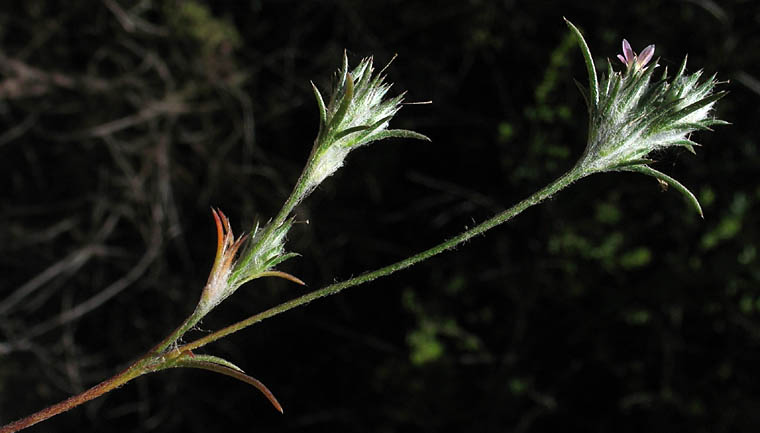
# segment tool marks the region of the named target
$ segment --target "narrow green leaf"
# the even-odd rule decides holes
[[[717,73],[713,73],[710,77],[703,81],[693,92],[702,95],[708,94],[715,86],[717,84],[716,81]]]
[[[357,126],[349,128],[340,132],[335,135],[335,139],[336,141],[349,135],[358,132],[368,130],[372,127],[369,125],[359,125],[361,126]]]
[[[341,72],[340,70],[341,75],[340,79],[338,83],[338,89],[343,88],[345,85],[348,74],[348,70],[349,66],[348,63],[348,59],[346,50],[344,50],[343,62]]]
[[[693,147],[701,147],[701,144],[698,143],[689,139],[684,138],[682,139],[676,140],[668,143],[668,145],[674,145],[685,146],[687,145]]]
[[[651,159],[645,158],[638,158],[640,159],[635,159],[623,162],[610,168],[613,170],[618,170],[627,168],[632,166],[639,165],[647,165],[653,163],[657,161]]]
[[[271,259],[265,263],[264,268],[267,269],[271,269],[281,263],[292,258],[301,256],[297,253],[291,252],[285,254],[279,255]]]
[[[201,360],[193,360],[193,358],[187,358],[179,362],[174,366],[178,367],[193,368],[207,370],[231,377],[238,380],[253,386],[261,392],[280,413],[284,413],[282,407],[269,389],[263,383],[256,379],[243,373],[239,368],[227,366],[218,362],[213,362]],[[197,358],[201,355],[194,355]]]
[[[714,94],[699,101],[693,103],[689,105],[678,111],[678,113],[680,116],[684,117],[706,106],[715,102],[725,96],[728,93],[724,91],[721,91]]]
[[[730,125],[733,123],[724,120],[718,119],[709,119],[705,121],[708,126],[717,125]]]
[[[588,74],[591,105],[595,110],[599,102],[599,92],[597,74],[589,48],[579,29],[564,17],[566,23],[578,40],[585,61]]]
[[[664,80],[660,80],[651,85],[648,89],[642,96],[638,105],[641,106],[646,106],[653,105],[657,101],[663,101],[663,96],[667,91],[668,87],[668,83]]]
[[[608,80],[614,80],[614,84],[611,91],[606,97],[606,101],[604,105],[599,112],[603,114],[608,115],[617,99],[622,83],[622,79],[617,75],[608,76]]]
[[[693,141],[689,139],[684,138],[682,139],[681,139],[670,142],[667,143],[668,146],[672,145],[685,147],[687,150],[693,154],[697,154],[694,148],[697,147],[701,146],[700,144]]]
[[[363,139],[369,135],[378,128],[385,123],[390,121],[394,116],[397,109],[392,112],[392,114],[384,117],[372,124],[367,126],[363,133],[359,135],[353,140],[352,145],[357,143],[361,144],[363,143]],[[392,104],[397,106],[397,103]]]
[[[347,74],[345,82],[345,87],[343,97],[338,108],[330,122],[327,129],[334,129],[339,126],[343,119],[351,103],[353,98],[354,84],[351,74]]]
[[[668,76],[668,68],[667,64],[664,68],[663,73],[660,80],[662,81],[666,81]]]
[[[395,114],[395,110],[394,113],[390,115],[384,117],[376,121],[376,122],[369,126],[368,131],[371,131],[376,129],[385,123],[390,121],[394,116]],[[395,101],[393,105],[399,104]]]
[[[688,59],[688,55],[686,55],[679,68],[677,73],[676,73],[674,81],[685,73],[687,61]]]
[[[320,132],[326,127],[327,117],[326,107],[323,99],[318,89],[314,83],[310,81],[318,105],[320,118]]]
[[[629,74],[625,80],[625,86],[618,102],[623,107],[627,106],[635,101],[642,101],[646,96],[650,81],[655,67],[648,68],[642,73],[635,70]],[[638,104],[642,102],[634,102]]]
[[[612,64],[608,58],[607,61],[607,79],[605,80],[605,84],[604,95],[609,95],[610,87],[610,81],[614,74],[614,70],[612,66]]]
[[[274,236],[275,238],[283,236],[291,229],[294,221],[294,217],[290,218],[284,222],[274,230]]]
[[[234,364],[222,358],[213,355],[195,354],[190,351],[185,351],[174,357],[168,357],[166,362],[159,366],[155,371],[158,371],[173,368],[186,367],[192,364],[201,362],[217,364],[243,373],[242,369]]]
[[[678,120],[683,118],[676,109],[682,102],[679,98],[669,102],[660,104],[656,109],[650,111],[641,119],[641,123],[646,125],[653,133],[678,121]]]
[[[373,137],[376,140],[380,140],[388,138],[410,138],[422,140],[427,141],[431,141],[430,138],[422,134],[412,131],[400,129],[394,129],[392,130],[388,130],[382,131]]]
[[[184,355],[180,362],[184,364],[188,363],[205,362],[216,364],[235,370],[241,373],[245,373],[242,369],[234,364],[222,358],[213,355],[197,354],[191,355],[187,354],[189,355]]]
[[[665,174],[650,167],[641,165],[636,165],[634,166],[627,167],[622,170],[641,173],[653,177],[666,183],[681,193],[686,199],[695,209],[699,213],[700,217],[704,218],[703,212],[699,202],[692,192],[675,179]]]
[[[333,90],[330,94],[330,98],[329,102],[327,106],[329,111],[335,110],[336,98],[339,97],[340,90],[344,88],[346,79],[348,72],[348,59],[346,50],[344,49],[342,64],[341,68],[337,71],[336,76],[336,81],[333,85]]]
[[[358,81],[356,81],[354,87],[359,91],[359,95],[362,95],[372,88],[372,86],[366,85],[372,77],[372,57],[363,60],[360,65],[356,68],[352,74],[354,77],[358,77]]]
[[[689,90],[690,92],[693,91],[699,80],[704,72],[702,69],[701,69],[688,76],[685,82],[684,83],[684,88]]]
[[[667,131],[671,131],[679,133],[689,133],[696,130],[703,130],[712,131],[712,129],[708,126],[713,124],[711,120],[707,120],[697,123],[686,123],[676,124],[666,128],[662,130]]]

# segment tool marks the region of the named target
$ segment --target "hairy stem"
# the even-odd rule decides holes
[[[165,351],[203,318],[203,313],[202,315],[197,308],[186,320],[164,339],[148,352],[150,354],[157,355]]]
[[[348,288],[360,285],[409,267],[443,252],[453,248],[472,238],[508,221],[528,208],[543,201],[587,174],[577,166],[550,184],[508,209],[472,228],[456,236],[433,247],[400,261],[384,267],[338,283],[332,284],[271,308],[178,348],[182,352],[198,348],[229,335],[263,320],[323,297],[336,294]]]
[[[508,221],[528,208],[540,203],[587,174],[577,166],[550,184],[508,209],[472,228],[452,238],[422,252],[395,263],[344,281],[330,285],[274,307],[187,344],[174,349],[172,353],[180,354],[203,346],[266,319],[323,297],[336,294],[348,288],[360,285],[409,267],[459,245],[474,237]],[[202,318],[196,311],[175,330],[144,356],[120,373],[104,381],[81,393],[10,424],[0,427],[0,433],[11,433],[21,430],[87,402],[119,387],[141,375],[155,370],[160,356],[183,335]],[[300,200],[305,190],[304,176],[302,176],[293,192],[278,216],[273,222],[274,227],[281,224]]]
[[[19,431],[59,414],[65,412],[115,389],[144,374],[154,371],[162,362],[172,358],[172,354],[163,355],[166,350],[199,321],[202,317],[197,310],[182,323],[182,324],[143,356],[124,370],[79,394],[72,396],[67,399],[7,425],[0,427],[0,433],[10,433]],[[173,354],[182,353],[173,350]]]
[[[96,398],[123,385],[135,378],[145,373],[144,367],[147,363],[148,358],[141,358],[120,373],[100,383],[77,395],[72,396],[67,399],[7,425],[0,427],[0,433],[13,433],[31,426]]]
[[[309,193],[308,188],[308,180],[314,165],[314,155],[319,149],[319,144],[315,144],[309,157],[307,163],[297,181],[291,193],[274,219],[268,224],[260,238],[259,244],[255,248],[266,241],[273,232],[283,224],[293,210],[305,197]]]

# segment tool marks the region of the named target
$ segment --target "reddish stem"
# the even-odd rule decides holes
[[[126,383],[142,374],[139,368],[135,368],[144,360],[141,359],[130,366],[120,373],[100,383],[77,395],[72,396],[65,400],[45,408],[33,414],[4,426],[0,427],[0,433],[11,433],[19,431],[73,408],[98,397]]]

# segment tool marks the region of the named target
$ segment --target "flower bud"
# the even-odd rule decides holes
[[[307,177],[307,193],[342,166],[346,157],[351,150],[378,140],[393,137],[403,137],[429,140],[426,136],[412,131],[395,129],[388,129],[391,120],[401,107],[404,94],[386,100],[385,96],[391,87],[382,74],[385,69],[374,75],[373,58],[364,58],[353,71],[348,71],[348,59],[344,52],[343,67],[337,72],[337,79],[327,106],[318,89],[312,84],[320,112],[320,127],[306,173]]]
[[[219,210],[212,210],[216,225],[218,238],[216,258],[206,285],[203,290],[197,309],[199,316],[203,316],[237,290],[240,286],[253,279],[269,276],[281,277],[300,284],[304,284],[301,280],[289,274],[274,270],[275,266],[290,258],[298,255],[294,253],[285,253],[284,248],[285,236],[292,225],[292,220],[288,221],[271,231],[257,227],[248,235],[244,235],[236,239],[232,231],[228,218]],[[241,254],[237,252],[245,245]]]

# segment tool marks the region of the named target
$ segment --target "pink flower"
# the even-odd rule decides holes
[[[640,68],[644,69],[648,62],[649,63],[653,56],[655,49],[655,45],[652,44],[643,49],[638,56],[634,51],[633,51],[629,43],[626,39],[623,39],[622,44],[623,54],[618,54],[617,58],[629,68],[635,64]]]

